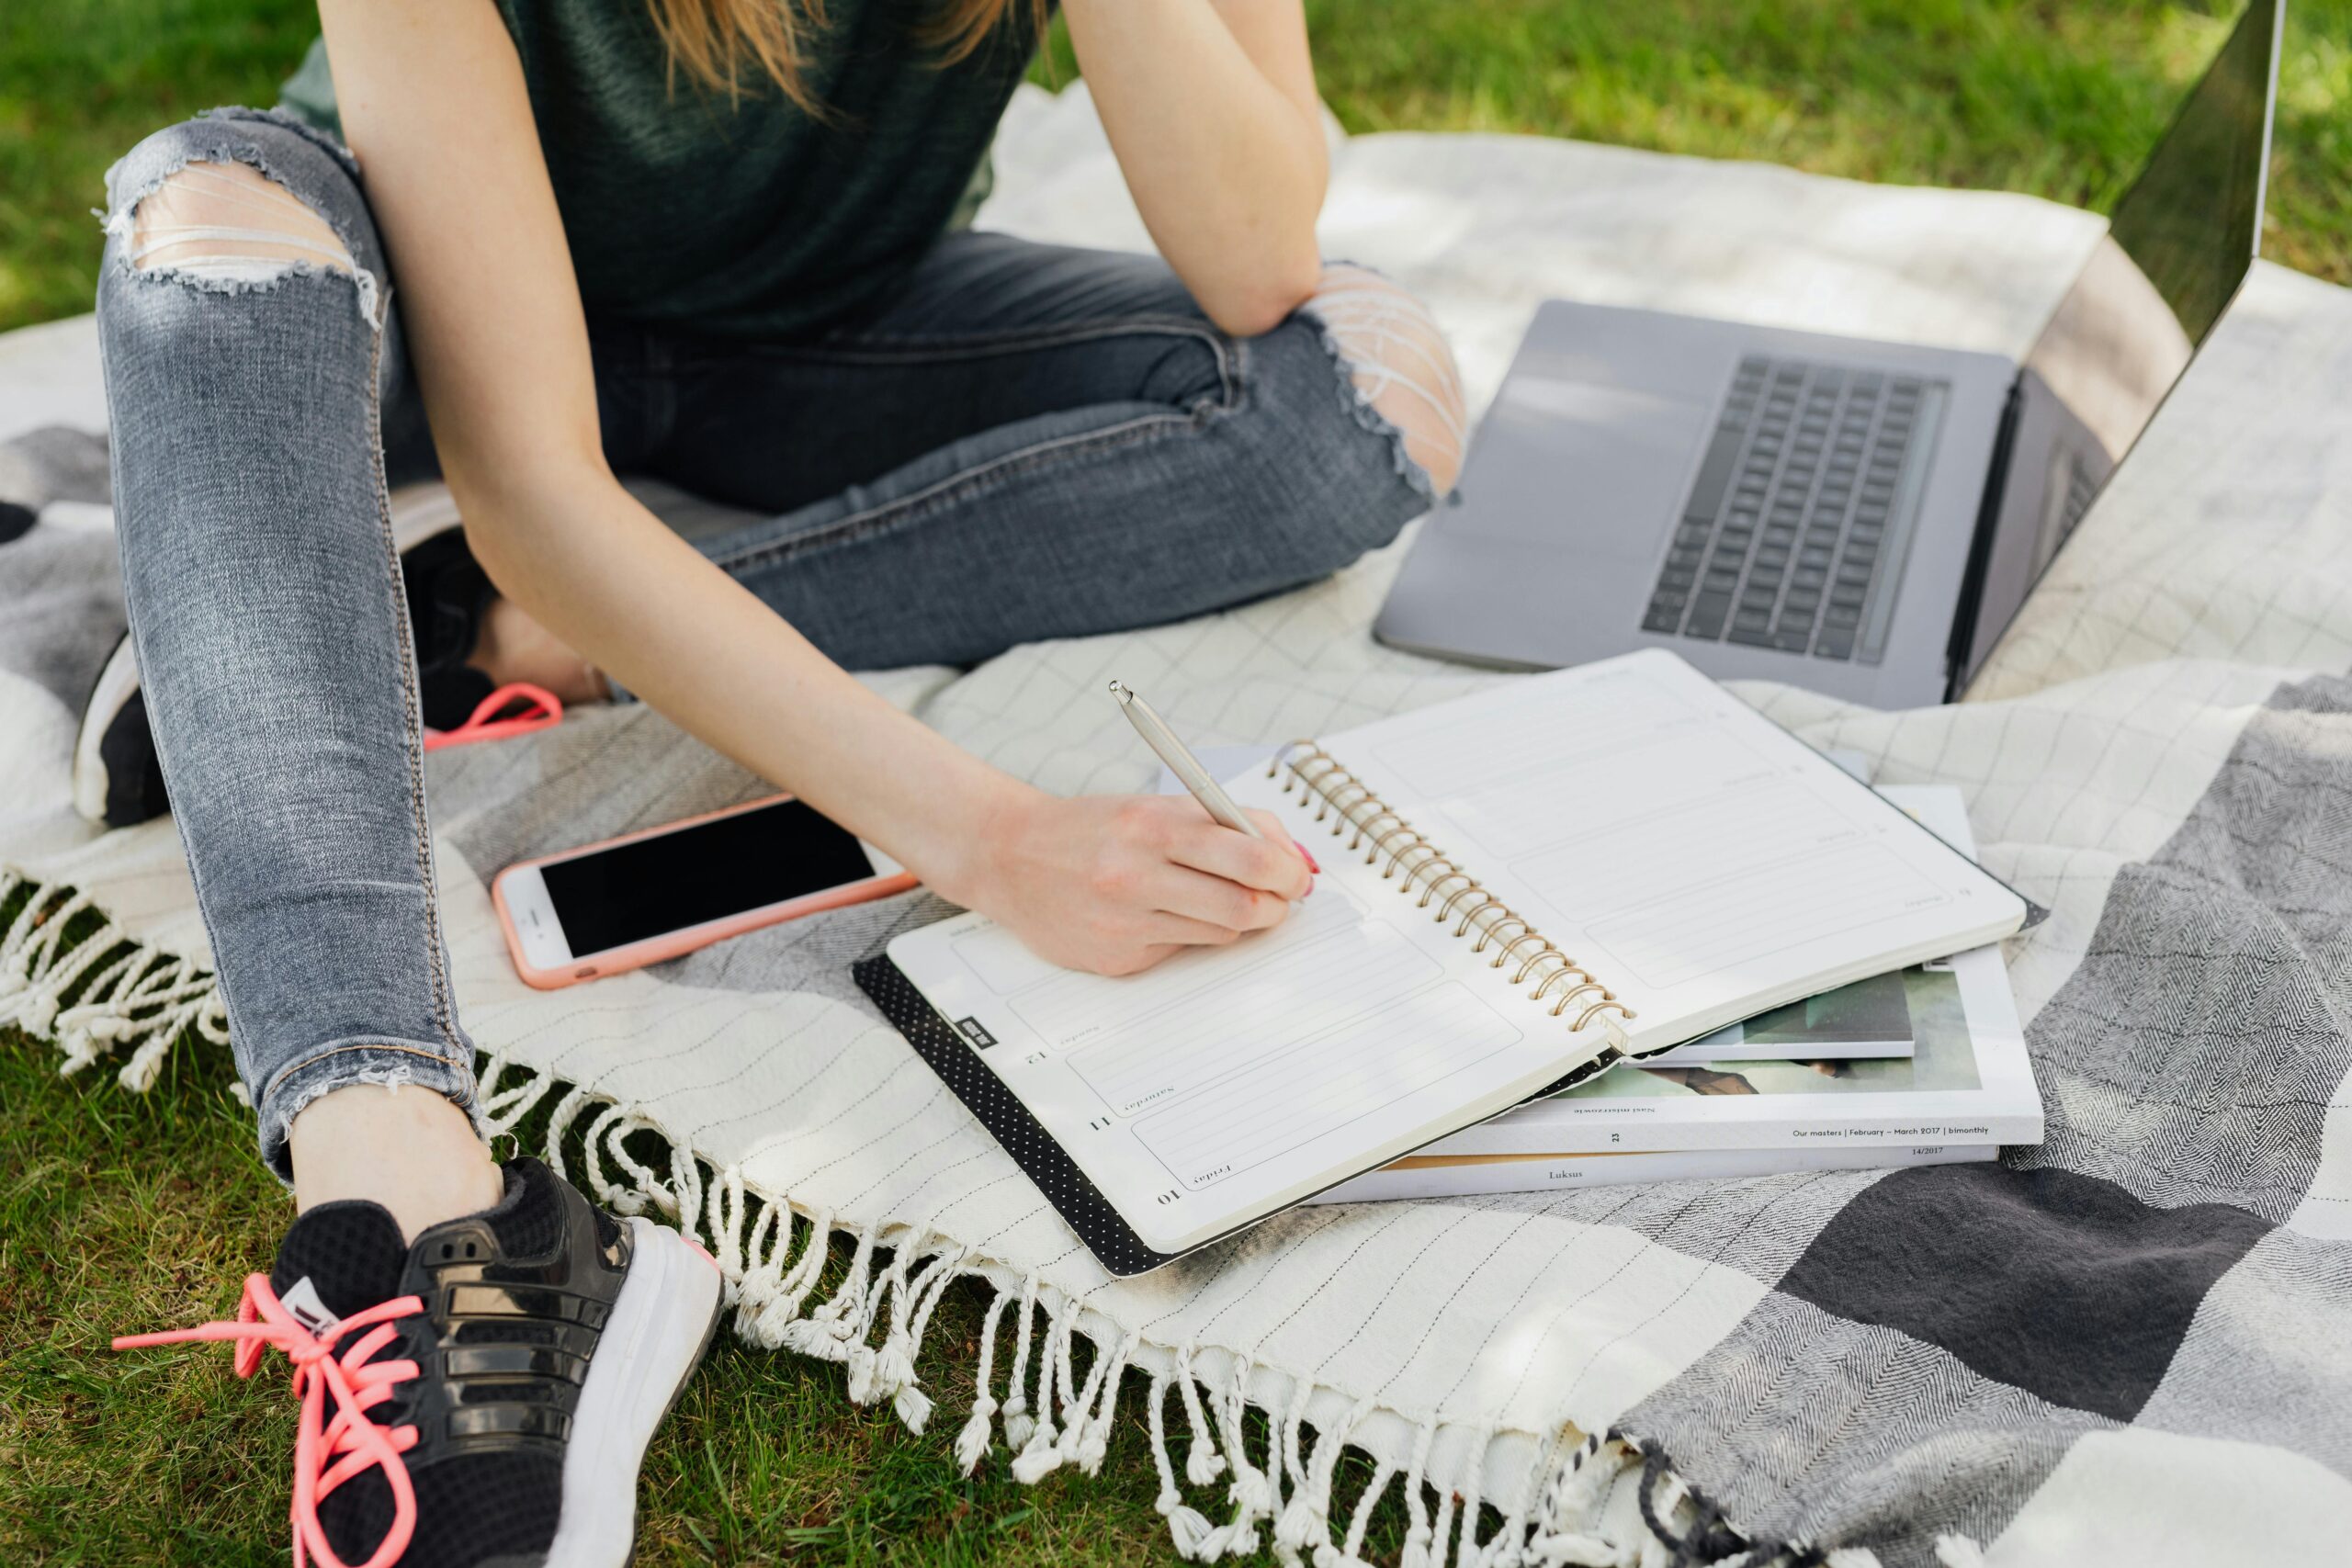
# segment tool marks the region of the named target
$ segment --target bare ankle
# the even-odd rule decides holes
[[[514,602],[501,595],[492,599],[484,614],[474,651],[466,661],[499,685],[520,682],[540,686],[568,705],[607,700],[611,693],[601,672]]]
[[[362,1200],[382,1204],[410,1239],[435,1224],[493,1207],[504,1191],[502,1171],[465,1111],[443,1095],[422,1086],[355,1085],[324,1094],[299,1112],[288,1129],[298,1213],[332,1201]]]

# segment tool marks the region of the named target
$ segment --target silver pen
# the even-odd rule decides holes
[[[1109,691],[1137,732],[1214,819],[1225,827],[1263,840],[1267,837],[1242,811],[1145,699],[1122,682],[1110,681]]]

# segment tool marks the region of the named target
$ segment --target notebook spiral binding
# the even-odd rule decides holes
[[[1514,987],[1533,984],[1527,996],[1536,1001],[1552,998],[1550,1016],[1560,1017],[1583,998],[1569,1032],[1575,1034],[1599,1018],[1611,1042],[1577,1077],[1588,1077],[1629,1054],[1623,1028],[1608,1012],[1628,1021],[1637,1016],[1601,982],[1433,845],[1349,770],[1311,740],[1295,740],[1279,750],[1267,766],[1269,779],[1283,773],[1282,791],[1319,797],[1311,820],[1318,824],[1329,818],[1333,839],[1348,833],[1347,852],[1369,847],[1365,864],[1388,857],[1383,880],[1401,878],[1399,891],[1409,895],[1419,883],[1419,908],[1429,908],[1446,891],[1433,919],[1442,925],[1462,911],[1453,935],[1465,938],[1476,929],[1475,953],[1498,947],[1490,969],[1517,963],[1508,981]]]

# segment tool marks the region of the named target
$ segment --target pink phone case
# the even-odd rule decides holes
[[[505,897],[505,878],[517,869],[542,866],[777,804],[793,796],[779,795],[519,863],[500,871],[492,886],[493,904],[514,963],[522,979],[536,989],[553,989],[677,957],[729,937],[819,912],[897,894],[920,885],[910,873],[879,874],[735,916],[686,928],[546,970],[529,964]]]

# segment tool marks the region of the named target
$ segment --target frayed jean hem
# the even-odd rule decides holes
[[[274,1077],[264,1088],[255,1106],[262,1157],[281,1180],[290,1184],[293,1176],[288,1138],[293,1120],[322,1095],[356,1085],[376,1085],[397,1090],[407,1088],[440,1094],[466,1111],[479,1133],[487,1137],[488,1129],[479,1106],[471,1061],[453,1058],[445,1048],[423,1043],[368,1039],[333,1042],[311,1051]]]

